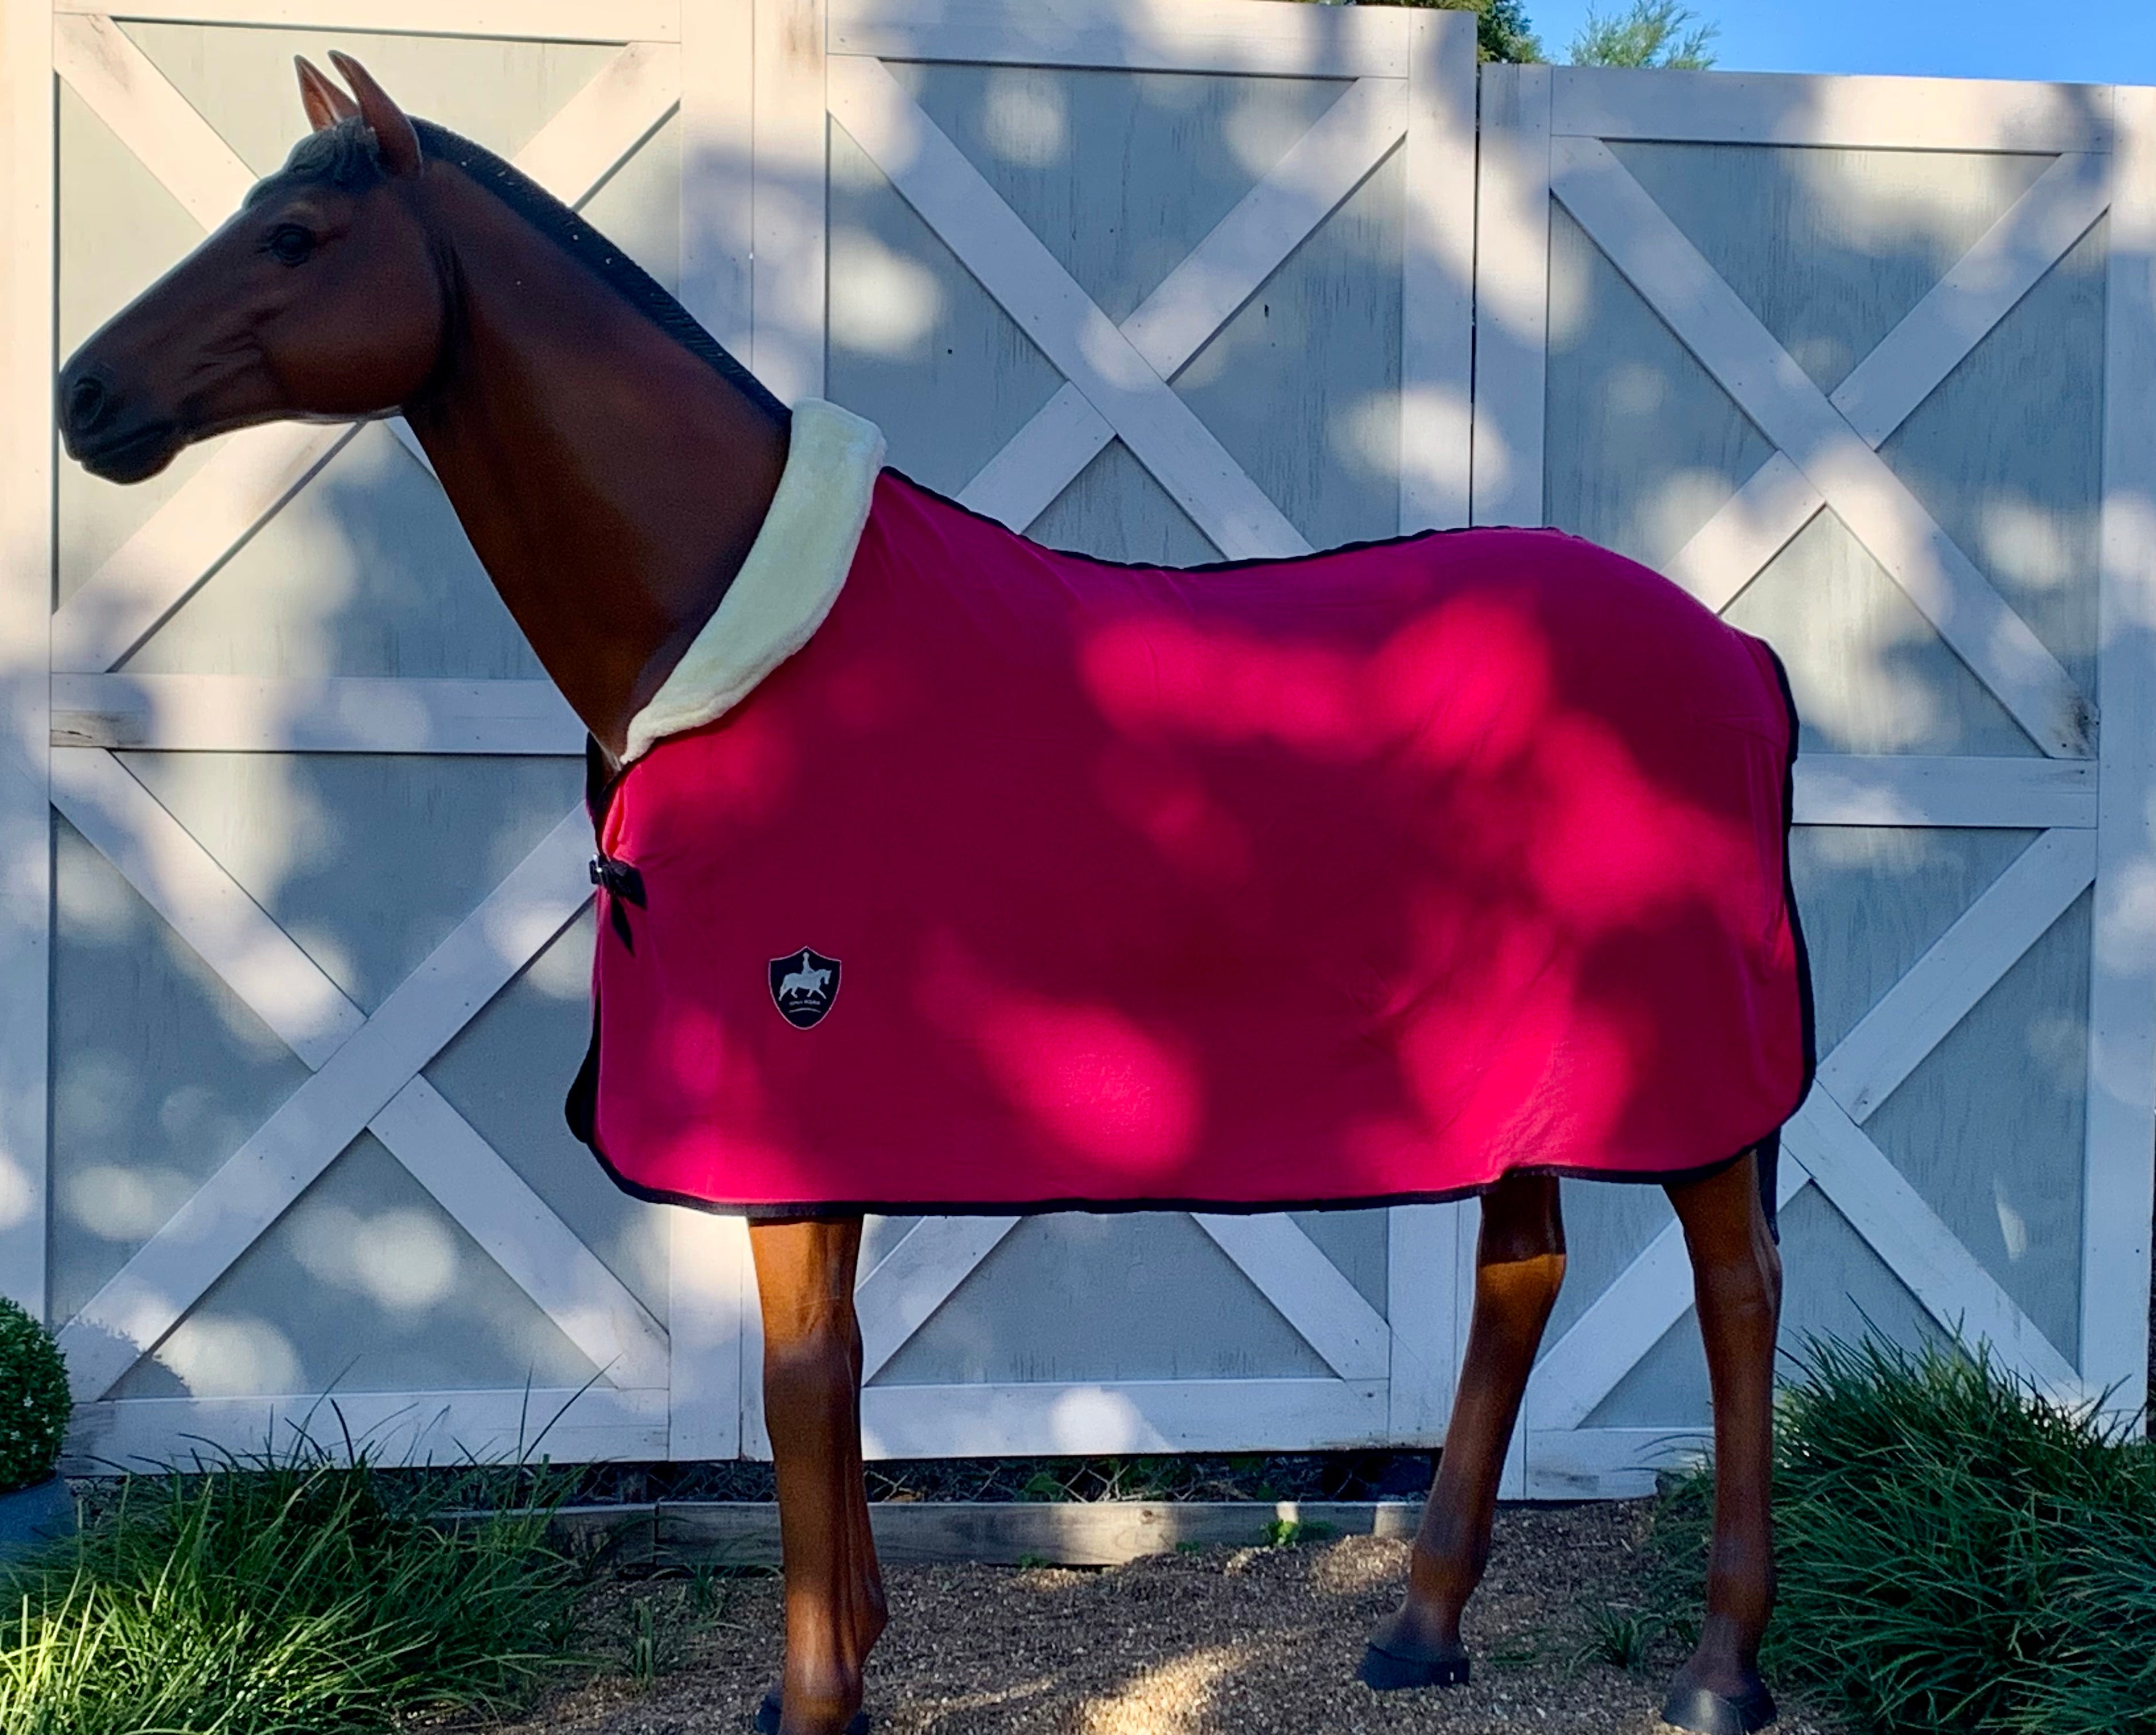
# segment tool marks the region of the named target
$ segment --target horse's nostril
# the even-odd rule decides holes
[[[93,431],[110,409],[112,399],[103,382],[91,374],[78,377],[68,389],[65,407],[69,428],[79,435]]]

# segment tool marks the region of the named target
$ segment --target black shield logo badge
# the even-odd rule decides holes
[[[840,983],[841,962],[805,947],[796,952],[768,961],[768,982],[774,1004],[781,1015],[797,1028],[808,1029],[820,1022],[833,1004]]]

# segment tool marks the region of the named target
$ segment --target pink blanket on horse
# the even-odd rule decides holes
[[[594,1050],[572,1114],[620,1184],[639,1194],[728,1209],[789,1204],[896,1209],[1277,1205],[1439,1198],[1481,1188],[1512,1168],[1661,1178],[1722,1163],[1779,1127],[1806,1086],[1803,968],[1784,868],[1793,719],[1771,653],[1645,567],[1584,542],[1544,530],[1437,532],[1304,558],[1185,572],[1108,564],[1040,548],[886,470],[841,594],[814,636],[720,721],[661,741],[595,799],[602,851]]]

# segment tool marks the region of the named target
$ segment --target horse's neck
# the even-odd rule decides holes
[[[762,523],[784,462],[786,432],[706,362],[680,346],[602,280],[457,172],[439,170],[439,226],[449,245],[457,292],[440,384],[406,412],[491,580],[550,675],[601,744],[619,757],[630,720],[659,686],[716,608]]]

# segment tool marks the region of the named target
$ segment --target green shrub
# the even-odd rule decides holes
[[[2096,1407],[2053,1404],[1978,1349],[1927,1347],[1912,1352],[1872,1340],[1810,1343],[1778,1409],[1774,1496],[1780,1599],[1763,1659],[1770,1674],[1835,1700],[1861,1727],[1894,1735],[2156,1735],[2156,1456],[2148,1444],[2103,1424]],[[1665,1606],[1695,1606],[1711,1519],[1712,1471],[1700,1470],[1667,1481],[1654,1527]]]
[[[15,1302],[0,1296],[0,1496],[44,1481],[54,1473],[71,1413],[71,1400],[60,1353],[42,1323]]]
[[[197,1466],[197,1473],[130,1479],[79,1537],[24,1563],[0,1589],[0,1727],[12,1735],[369,1735],[417,1715],[498,1715],[527,1704],[545,1679],[590,1661],[571,1651],[582,1588],[573,1564],[547,1545],[545,1527],[568,1481],[557,1473],[529,1513],[500,1513],[463,1527],[438,1522],[459,1504],[454,1482],[426,1489],[378,1472],[359,1448],[336,1462],[304,1436],[288,1452]]]

